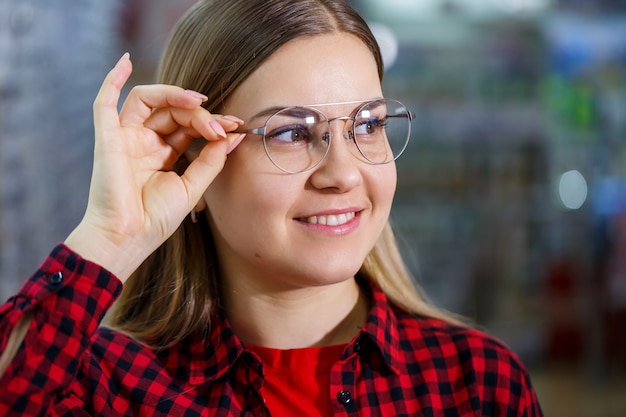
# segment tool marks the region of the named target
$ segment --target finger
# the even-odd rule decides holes
[[[238,135],[234,141],[229,145],[226,152],[227,152],[227,156],[229,154],[246,138],[247,134],[245,133],[241,134],[238,134]]]
[[[175,151],[178,156],[182,155],[187,149],[193,141],[193,140],[199,136],[199,135],[194,129],[185,127],[179,127],[177,130],[168,135],[163,137],[163,141],[168,145]]]
[[[205,191],[223,168],[226,160],[226,150],[229,145],[227,141],[217,141],[215,142],[207,142],[200,152],[197,158],[191,162],[181,177],[185,183],[189,198],[189,211],[195,206],[202,196]]]
[[[121,90],[132,72],[132,65],[129,54],[125,53],[120,59],[112,70],[107,74],[93,103],[94,119],[94,125],[97,130],[106,130],[118,127],[120,126],[120,122],[117,109]]]
[[[168,156],[163,167],[169,171],[179,157],[188,151],[191,151],[189,160],[195,160],[200,152],[207,145],[207,140],[203,138],[199,138],[197,132],[191,128],[180,127],[178,130],[163,138],[163,141],[170,147],[172,151]],[[226,141],[228,145],[226,149],[226,155],[230,154],[242,141],[245,138],[246,134],[233,133],[228,135]]]
[[[143,124],[152,114],[155,109],[171,107],[176,108],[192,109],[197,108],[201,105],[205,98],[205,96],[189,90],[185,90],[177,86],[158,84],[160,85],[146,85],[134,87],[129,94],[124,104],[120,113],[120,121],[121,125],[137,126]]]
[[[227,155],[234,147],[238,146],[246,135],[244,134],[229,134],[227,140],[212,142],[206,142],[205,146],[201,149],[198,155],[189,165],[181,177],[181,179],[185,182],[190,200],[190,210],[195,206],[202,196],[205,191],[223,168],[226,160]]]
[[[232,118],[219,115],[213,115],[201,106],[191,110],[176,108],[163,108],[153,111],[150,117],[144,122],[144,126],[163,136],[171,134],[181,127],[188,127],[196,131],[195,136],[202,136],[210,140],[226,139],[226,133],[236,130],[241,124]]]

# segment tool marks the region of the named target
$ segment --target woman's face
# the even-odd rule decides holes
[[[253,285],[277,289],[297,288],[341,282],[354,276],[383,229],[389,214],[396,184],[395,164],[371,165],[355,157],[350,149],[355,145],[344,139],[345,121],[331,122],[332,141],[327,156],[315,169],[305,173],[287,174],[279,170],[265,154],[261,135],[249,134],[229,156],[224,169],[205,193],[204,200],[217,247],[221,271],[226,279],[248,279]],[[353,102],[352,104],[326,105],[318,107],[329,119],[350,115],[362,100],[383,97],[373,54],[361,40],[349,34],[334,34],[299,39],[282,46],[247,79],[227,101],[224,112],[239,117],[245,121],[244,129],[262,127],[269,115],[254,116],[273,107]]]

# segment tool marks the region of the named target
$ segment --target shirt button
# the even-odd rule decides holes
[[[340,403],[345,405],[350,403],[352,401],[352,397],[349,391],[345,391],[341,390],[337,395],[337,398]]]
[[[51,274],[48,279],[49,284],[56,286],[57,285],[61,284],[63,280],[63,275],[61,271]]]
[[[359,336],[355,341],[354,346],[353,348],[355,352],[359,352],[361,349],[361,336]]]

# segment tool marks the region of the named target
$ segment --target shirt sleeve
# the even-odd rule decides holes
[[[485,415],[520,417],[544,417],[535,391],[532,385],[529,373],[518,357],[507,347],[498,340],[486,339],[481,347],[472,349],[476,352],[481,351],[474,357],[475,374],[481,394],[482,404],[482,409]]]
[[[6,348],[9,336],[20,319],[26,314],[32,314],[33,318],[22,344],[0,380],[0,416],[27,416],[44,415],[51,405],[70,395],[70,388],[76,378],[81,358],[89,345],[89,341],[106,312],[122,289],[122,283],[110,273],[100,266],[83,259],[63,244],[59,244],[17,294],[9,299],[0,309],[0,352]]]
[[[526,388],[525,395],[524,408],[522,408],[520,415],[524,417],[543,417],[543,412],[540,405],[537,395],[530,381],[530,377],[526,372],[525,377],[525,384]]]

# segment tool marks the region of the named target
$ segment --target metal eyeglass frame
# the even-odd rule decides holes
[[[367,163],[374,165],[382,165],[390,163],[396,160],[403,154],[407,147],[410,139],[411,129],[411,123],[415,118],[415,114],[409,110],[404,104],[397,100],[385,98],[377,98],[364,101],[353,101],[306,105],[290,106],[283,108],[277,110],[268,117],[263,126],[249,129],[239,129],[234,132],[239,133],[253,134],[262,136],[264,151],[274,166],[285,173],[292,174],[297,174],[309,172],[321,164],[326,157],[330,149],[330,143],[332,139],[331,128],[330,124],[335,121],[340,120],[353,122],[352,126],[348,131],[348,138],[354,142],[359,152],[363,157]],[[293,171],[288,170],[282,167],[274,161],[267,147],[266,140],[266,131],[268,122],[277,114],[290,109],[310,109],[324,116],[328,125],[328,145],[320,160],[311,166],[303,170]],[[359,114],[363,108],[378,101],[394,102],[400,105],[406,112],[408,123],[407,137],[401,150],[391,160],[383,162],[375,162],[370,160],[362,151],[355,137],[354,130],[354,123],[357,117],[347,116],[340,116],[330,119],[315,107],[323,107],[361,103],[352,113],[355,115]],[[406,117],[403,113],[402,115],[390,115],[387,117]]]

